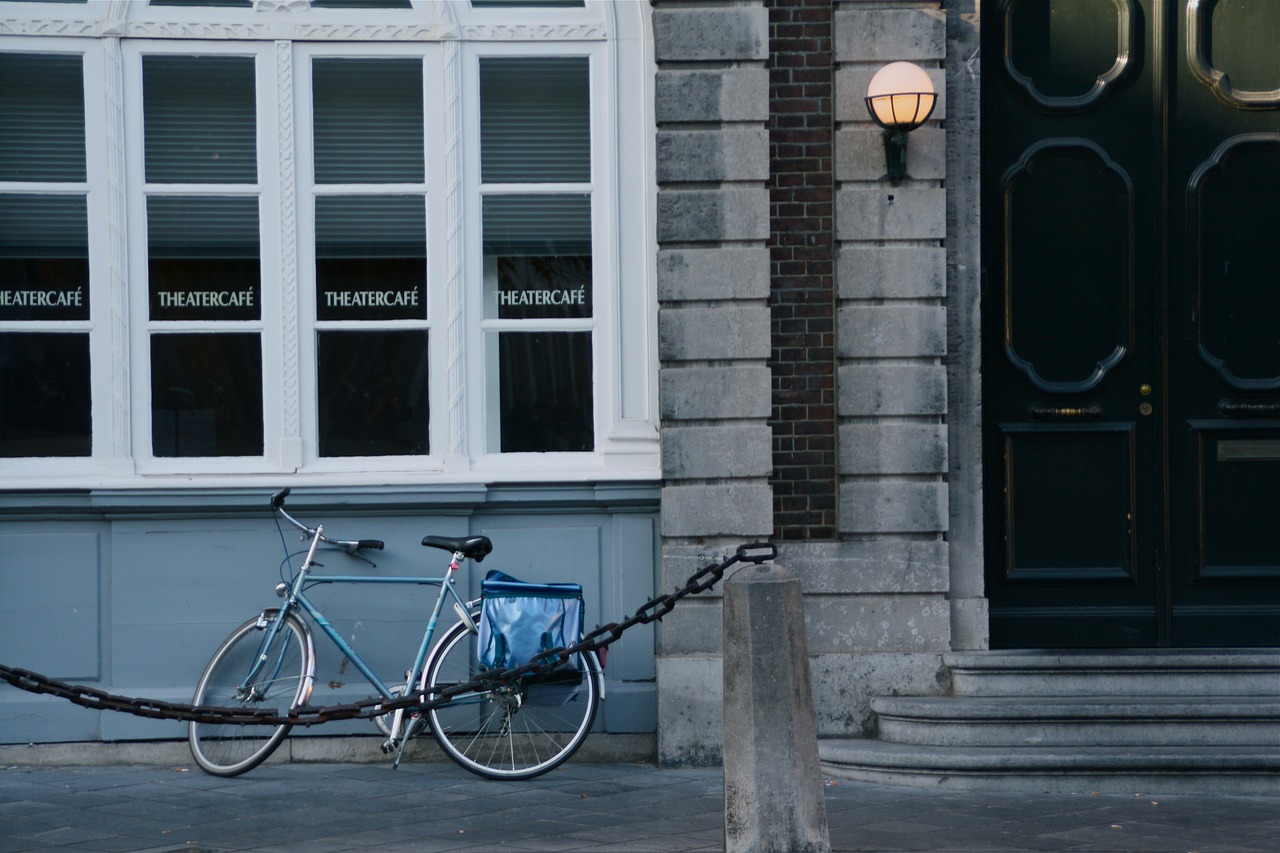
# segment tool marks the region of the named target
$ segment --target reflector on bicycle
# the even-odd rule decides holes
[[[581,640],[583,602],[581,585],[564,583],[550,584],[526,583],[497,570],[491,570],[482,583],[483,602],[478,639],[478,655],[482,664],[491,668],[505,669],[542,661],[550,650],[571,646]],[[574,655],[562,666],[524,679],[527,703],[542,705],[563,704],[573,699],[582,683],[581,662],[578,655]]]

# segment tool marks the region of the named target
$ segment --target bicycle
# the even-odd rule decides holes
[[[266,609],[234,630],[217,648],[197,683],[192,704],[253,709],[307,706],[316,673],[316,651],[310,624],[317,626],[383,698],[390,700],[414,690],[432,700],[444,690],[470,682],[483,668],[477,648],[482,600],[465,600],[455,589],[456,577],[465,559],[481,562],[494,547],[486,536],[452,537],[425,535],[421,545],[451,552],[447,573],[439,577],[392,577],[313,574],[318,551],[340,550],[350,555],[385,547],[380,540],[341,540],[326,536],[322,525],[311,529],[284,510],[287,487],[270,497],[273,514],[284,541],[283,520],[298,528],[310,543],[300,567],[294,572],[288,544],[276,593],[283,600],[279,607]],[[398,766],[408,741],[427,727],[447,757],[471,772],[490,779],[529,779],[549,771],[568,760],[588,736],[604,691],[602,667],[594,650],[578,654],[569,671],[557,670],[549,677],[531,677],[459,694],[423,713],[400,709],[373,719],[385,736],[383,753],[396,752],[394,766]],[[414,584],[440,587],[420,644],[402,685],[389,687],[339,633],[305,591],[320,584]],[[217,776],[237,776],[261,764],[285,740],[291,725],[190,722],[188,740],[194,759],[203,770]],[[459,618],[432,643],[447,600]]]

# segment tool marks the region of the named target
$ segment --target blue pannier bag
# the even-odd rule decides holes
[[[478,640],[478,653],[481,664],[488,668],[507,669],[549,659],[546,653],[554,649],[572,646],[581,640],[583,604],[581,585],[564,583],[546,584],[523,582],[500,571],[491,570],[482,582],[482,606]],[[552,670],[522,678],[526,691],[525,702],[538,705],[562,705],[574,699],[581,686],[582,657],[576,654]]]

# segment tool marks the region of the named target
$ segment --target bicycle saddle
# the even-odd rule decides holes
[[[461,553],[466,557],[481,562],[493,549],[491,540],[485,536],[459,537],[448,537],[429,535],[422,539],[422,546],[438,548],[454,553]]]

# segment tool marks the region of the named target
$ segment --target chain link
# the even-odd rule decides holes
[[[86,708],[121,712],[143,717],[210,724],[310,726],[340,720],[376,717],[400,709],[425,711],[445,705],[456,695],[486,690],[555,668],[576,654],[604,649],[634,626],[662,620],[682,598],[712,589],[732,565],[742,562],[759,564],[776,559],[776,546],[768,541],[740,545],[731,557],[701,569],[673,593],[660,595],[645,603],[627,619],[597,627],[576,644],[552,650],[537,662],[500,670],[487,670],[468,682],[449,686],[431,694],[417,693],[390,699],[372,697],[352,703],[320,707],[300,706],[280,715],[279,709],[253,709],[193,705],[113,695],[97,689],[62,682],[34,672],[0,664],[0,679],[24,691],[61,697]]]

